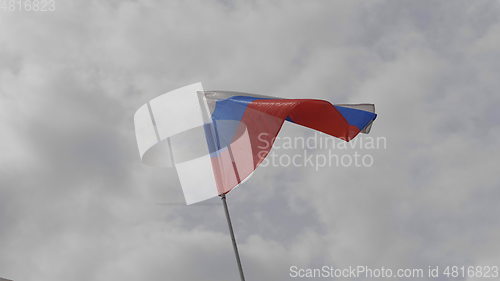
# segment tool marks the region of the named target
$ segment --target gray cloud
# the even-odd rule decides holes
[[[456,264],[500,265],[499,181],[496,171],[499,139],[499,87],[500,13],[498,1],[251,1],[168,1],[160,4],[149,1],[58,1],[56,13],[0,12],[0,120],[2,157],[0,161],[0,276],[15,280],[226,280],[238,278],[223,212],[216,198],[203,205],[184,206],[180,186],[172,170],[146,167],[139,163],[132,123],[133,112],[145,101],[171,89],[201,80],[207,89],[225,89],[288,97],[323,98],[335,102],[374,102],[380,114],[371,134],[388,138],[387,149],[374,151],[375,165],[370,168],[260,168],[250,180],[228,197],[248,280],[288,280],[289,265],[357,265],[418,266]],[[282,133],[292,136],[311,135],[310,130],[286,124]]]

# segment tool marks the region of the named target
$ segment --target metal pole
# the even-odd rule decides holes
[[[232,243],[235,254],[238,267],[241,281],[245,281],[244,275],[238,250],[234,233],[229,213],[225,194],[221,195],[220,196],[224,206],[225,212],[226,217],[232,241]]]

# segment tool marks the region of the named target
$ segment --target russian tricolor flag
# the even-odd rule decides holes
[[[146,164],[176,167],[187,205],[227,193],[247,179],[264,159],[270,151],[275,138],[278,134],[283,123],[287,121],[313,129],[347,141],[351,140],[361,132],[368,133],[376,116],[373,104],[333,105],[329,101],[310,99],[289,99],[226,91],[204,91],[200,82],[171,91],[153,99],[138,109],[134,117],[137,142],[141,158]]]

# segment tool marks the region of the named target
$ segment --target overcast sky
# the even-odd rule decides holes
[[[426,267],[430,265],[500,265],[500,181],[498,170],[500,135],[500,1],[285,1],[214,1],[78,1],[56,0],[56,12],[0,12],[0,277],[16,280],[106,281],[159,280],[237,280],[238,276],[220,199],[212,199],[201,205],[186,206],[174,171],[140,164],[133,127],[133,112],[146,101],[166,91],[202,80],[206,89],[224,89],[293,98],[321,98],[337,103],[375,103],[378,115],[370,136],[387,138],[387,147],[369,151],[375,160],[372,168],[334,167],[315,169],[311,167],[260,167],[251,179],[227,197],[247,280],[289,280],[289,266],[352,266]],[[286,124],[280,134],[292,136],[312,136],[310,129]]]

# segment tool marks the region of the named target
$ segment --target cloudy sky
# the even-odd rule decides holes
[[[0,277],[16,280],[130,281],[135,280],[237,280],[238,276],[220,199],[212,199],[201,205],[186,206],[175,171],[141,165],[134,137],[133,113],[140,105],[159,94],[201,80],[206,89],[223,89],[294,98],[320,98],[339,103],[375,102],[379,114],[370,136],[386,138],[388,146],[370,151],[375,163],[370,167],[329,167],[316,170],[312,167],[269,167],[258,169],[251,179],[228,197],[247,280],[289,280],[289,266],[296,265],[305,267],[362,265],[397,267],[426,267],[430,265],[500,265],[500,179],[498,175],[500,132],[500,1],[296,1],[292,0],[208,1],[78,1],[56,0],[56,12],[0,11],[0,222]],[[281,134],[292,136],[311,136],[311,130],[286,124]],[[278,154],[291,153],[277,149]]]

